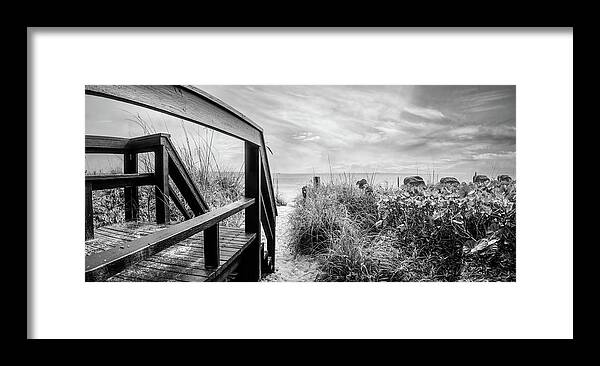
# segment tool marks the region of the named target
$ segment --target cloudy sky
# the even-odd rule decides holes
[[[272,171],[280,173],[322,173],[330,171],[359,173],[370,172],[406,174],[425,173],[434,169],[440,176],[451,175],[465,181],[476,172],[491,175],[506,173],[515,176],[516,115],[514,86],[198,86],[235,108],[263,127],[267,144],[273,153],[269,158]],[[150,122],[157,130],[168,132],[177,140],[182,136],[182,126],[206,138],[206,132],[192,124],[140,108],[96,97],[86,96],[86,133],[131,136],[139,135],[143,131],[130,119],[137,115]],[[243,160],[241,142],[229,137],[218,134],[213,139],[221,166],[238,169]],[[86,167],[97,164],[86,157]]]

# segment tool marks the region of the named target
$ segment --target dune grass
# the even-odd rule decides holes
[[[313,255],[320,260],[320,281],[516,281],[516,244],[515,240],[516,182],[505,184],[494,182],[483,184],[464,183],[458,186],[438,184],[422,187],[376,188],[372,191],[358,188],[353,180],[344,178],[316,187],[309,187],[306,199],[301,196],[296,199],[297,205],[290,217],[292,245],[296,253]]]

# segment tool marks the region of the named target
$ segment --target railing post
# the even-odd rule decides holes
[[[93,239],[94,237],[93,215],[92,196],[92,188],[91,183],[86,182],[85,185],[85,240]]]
[[[155,176],[156,184],[155,182],[156,219],[158,224],[169,224],[170,219],[169,200],[168,155],[165,145],[160,145],[154,150],[155,156]]]
[[[219,226],[219,222],[213,226],[209,228],[204,231],[204,253],[205,269],[215,269],[219,267],[220,261],[220,250],[219,241],[220,237]]]
[[[315,188],[319,187],[320,185],[320,177],[318,176],[314,176],[313,179],[314,184],[313,184]]]
[[[262,201],[264,211],[260,213],[266,215],[266,217],[260,219],[266,219],[269,225],[263,225],[266,234],[267,246],[266,244],[267,259],[265,268],[262,269],[262,272],[273,273],[275,266],[275,244],[276,222],[275,217],[270,209],[265,205],[271,202],[268,197]],[[266,174],[264,167],[265,166],[261,166],[261,189],[264,189],[266,194],[268,195],[267,186],[267,181],[269,178]],[[266,233],[267,229],[271,232]],[[263,197],[261,193],[261,200]]]
[[[131,187],[124,187],[125,211],[125,221],[137,221],[139,216],[139,203],[138,186],[133,186]],[[134,152],[126,152],[124,155],[124,174],[134,173],[138,173],[138,154]]]
[[[272,224],[272,233],[271,237],[267,237],[267,249],[268,255],[271,259],[271,260],[268,271],[272,274],[275,270],[275,250],[276,242],[275,244],[276,237],[275,239],[276,233],[276,221],[274,220]]]
[[[262,259],[260,254],[261,232],[261,174],[261,163],[259,146],[245,141],[245,196],[249,198],[255,198],[255,203],[249,207],[245,209],[245,229],[246,233],[256,233],[256,237],[247,249],[247,254],[246,267],[248,280],[253,281],[259,281],[261,277],[261,267]]]

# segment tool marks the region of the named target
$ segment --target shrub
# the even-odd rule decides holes
[[[332,184],[316,189],[310,189],[305,200],[300,199],[291,219],[293,244],[299,252],[317,254],[321,261],[321,273],[318,279],[329,281],[514,281],[516,277],[516,245],[515,241],[516,181],[509,184],[490,182],[483,184],[463,184],[459,186],[439,185],[385,189],[379,188],[371,195],[348,184]]]

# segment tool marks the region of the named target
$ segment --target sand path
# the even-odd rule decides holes
[[[289,236],[288,232],[289,224],[289,216],[294,207],[289,204],[286,206],[281,206],[277,207],[278,212],[276,230],[276,251],[275,272],[264,277],[261,281],[279,281],[302,282],[313,282],[318,273],[317,264],[315,260],[309,257],[299,255],[295,257],[289,247]]]

